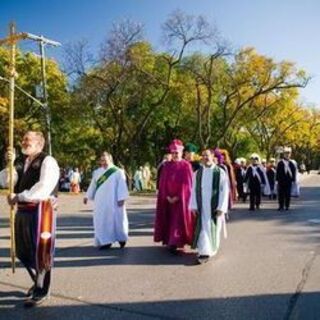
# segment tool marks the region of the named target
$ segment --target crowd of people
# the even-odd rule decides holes
[[[196,250],[196,263],[203,264],[219,252],[222,232],[227,237],[226,223],[228,212],[233,208],[235,201],[245,201],[249,195],[249,210],[259,210],[261,206],[261,196],[267,196],[270,200],[278,199],[278,210],[289,210],[291,195],[299,195],[297,164],[291,157],[291,149],[287,147],[283,149],[278,160],[270,159],[268,163],[260,158],[258,154],[252,154],[249,162],[242,158],[232,162],[227,151],[219,148],[205,148],[197,157],[198,148],[192,143],[183,144],[180,140],[174,139],[168,147],[168,152],[158,166],[157,189],[157,200],[154,227],[154,241],[164,244],[172,254],[178,254],[186,245]],[[41,132],[29,131],[23,136],[22,145],[23,161],[16,164],[14,193],[8,195],[8,204],[17,208],[15,223],[16,247],[17,256],[28,272],[33,284],[27,294],[26,306],[35,306],[49,297],[55,242],[55,215],[54,210],[59,183],[65,171],[60,171],[56,160],[43,151],[45,141]],[[125,171],[113,163],[112,154],[103,151],[99,161],[99,168],[95,170],[83,201],[85,205],[90,200],[94,202],[93,224],[95,245],[101,250],[110,249],[115,243],[119,243],[120,248],[124,248],[128,242],[129,226],[126,205],[129,194]],[[67,178],[72,192],[78,192],[81,176],[76,168]],[[151,177],[147,171],[146,177]]]
[[[158,196],[154,240],[167,245],[170,251],[174,253],[185,245],[189,245],[198,250],[198,262],[202,263],[207,261],[218,252],[222,229],[226,237],[226,222],[229,210],[233,208],[235,201],[246,202],[249,195],[249,211],[260,210],[262,195],[272,200],[278,199],[278,211],[289,210],[291,196],[299,196],[299,188],[297,163],[291,159],[291,148],[287,147],[280,150],[278,162],[273,158],[268,162],[255,153],[251,155],[249,162],[243,158],[236,159],[233,164],[226,150],[216,148],[203,150],[200,161],[195,160],[196,146],[189,143],[184,147],[180,140],[174,140],[169,147],[170,156],[166,155],[158,169]]]
[[[81,190],[82,175],[78,168],[77,167],[73,169],[72,168],[66,169],[60,169],[60,176],[58,184],[58,187],[59,191],[64,192],[68,192],[79,193]]]
[[[269,162],[264,159],[260,159],[259,155],[255,153],[251,155],[249,163],[243,158],[236,159],[234,165],[234,169],[236,181],[238,200],[245,202],[249,194],[250,205],[248,209],[253,211],[260,209],[261,200],[263,196],[268,198],[271,200],[275,200],[278,198],[279,205],[278,210],[289,210],[291,196],[298,197],[300,193],[299,184],[299,172],[297,164],[295,160],[291,159],[291,147],[284,147],[280,152],[278,161],[274,158],[270,158]]]
[[[152,188],[151,170],[149,164],[146,163],[144,166],[140,166],[135,172],[133,178],[133,182],[132,189],[136,191],[140,191],[151,190]]]

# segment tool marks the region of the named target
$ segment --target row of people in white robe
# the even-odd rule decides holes
[[[87,199],[94,200],[94,215],[93,219],[94,229],[94,238],[95,246],[101,247],[107,245],[117,242],[126,242],[128,239],[128,221],[125,202],[129,196],[125,174],[123,170],[111,165],[106,168],[99,168],[93,172],[92,180],[86,194]],[[226,230],[225,215],[228,209],[228,199],[229,195],[227,175],[223,169],[219,168],[215,163],[208,167],[202,166],[200,170],[202,174],[201,181],[197,178],[198,171],[194,173],[194,180],[191,198],[190,209],[197,212],[201,217],[201,226],[197,240],[194,246],[198,251],[198,255],[212,256],[216,254],[220,246],[220,240],[222,229],[226,237]],[[99,180],[110,168],[117,168],[98,188]],[[211,200],[213,192],[216,192],[218,201],[213,209]],[[219,182],[213,187],[213,180],[218,175]],[[201,194],[201,205],[197,199],[197,192]]]

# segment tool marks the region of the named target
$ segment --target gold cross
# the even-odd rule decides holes
[[[1,39],[0,40],[0,45],[6,44],[13,45],[17,43],[19,41],[27,38],[27,33],[16,33],[15,30],[15,23],[10,23],[9,28],[9,35],[7,38]]]
[[[11,23],[9,27],[9,36],[4,39],[0,39],[0,45],[10,45],[11,48],[10,53],[10,72],[9,85],[10,83],[9,98],[10,103],[9,106],[9,136],[8,159],[9,183],[9,194],[13,194],[14,190],[14,125],[14,104],[15,82],[16,72],[15,68],[16,58],[16,45],[19,41],[27,38],[27,33],[16,33],[15,23]],[[15,258],[16,254],[15,249],[15,216],[14,207],[10,205],[10,241],[11,245],[10,252],[12,271],[14,274],[15,270]]]

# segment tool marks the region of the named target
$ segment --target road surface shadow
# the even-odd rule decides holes
[[[313,320],[320,319],[320,292],[314,292],[302,293],[297,300],[293,301],[291,293],[285,294],[271,294],[217,298],[158,301],[118,303],[102,304],[93,302],[83,301],[71,298],[66,298],[68,305],[64,305],[64,298],[60,296],[53,296],[51,303],[55,305],[50,305],[50,300],[44,304],[32,309],[23,309],[23,300],[11,299],[17,294],[14,292],[9,292],[0,295],[0,320],[17,319],[47,319],[45,320],[61,319],[65,320],[72,319],[87,319],[106,320],[104,319],[147,320],[155,319],[164,320],[184,320],[205,319],[212,320],[216,319],[223,320],[231,319],[240,320],[285,320],[294,319]]]

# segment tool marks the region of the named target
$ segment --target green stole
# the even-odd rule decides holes
[[[106,181],[107,181],[109,177],[119,169],[118,167],[114,166],[112,166],[112,167],[105,171],[98,179],[96,183],[96,192],[102,184]]]
[[[213,250],[217,249],[216,248],[216,214],[215,212],[218,205],[219,198],[220,182],[220,169],[217,165],[213,169],[212,187],[211,210],[211,241]],[[203,171],[203,167],[200,167],[196,173],[196,190],[195,188],[198,213],[196,219],[196,224],[193,242],[192,247],[194,249],[196,248],[200,233],[202,225],[202,221],[201,217],[202,213],[202,195],[201,188]]]

